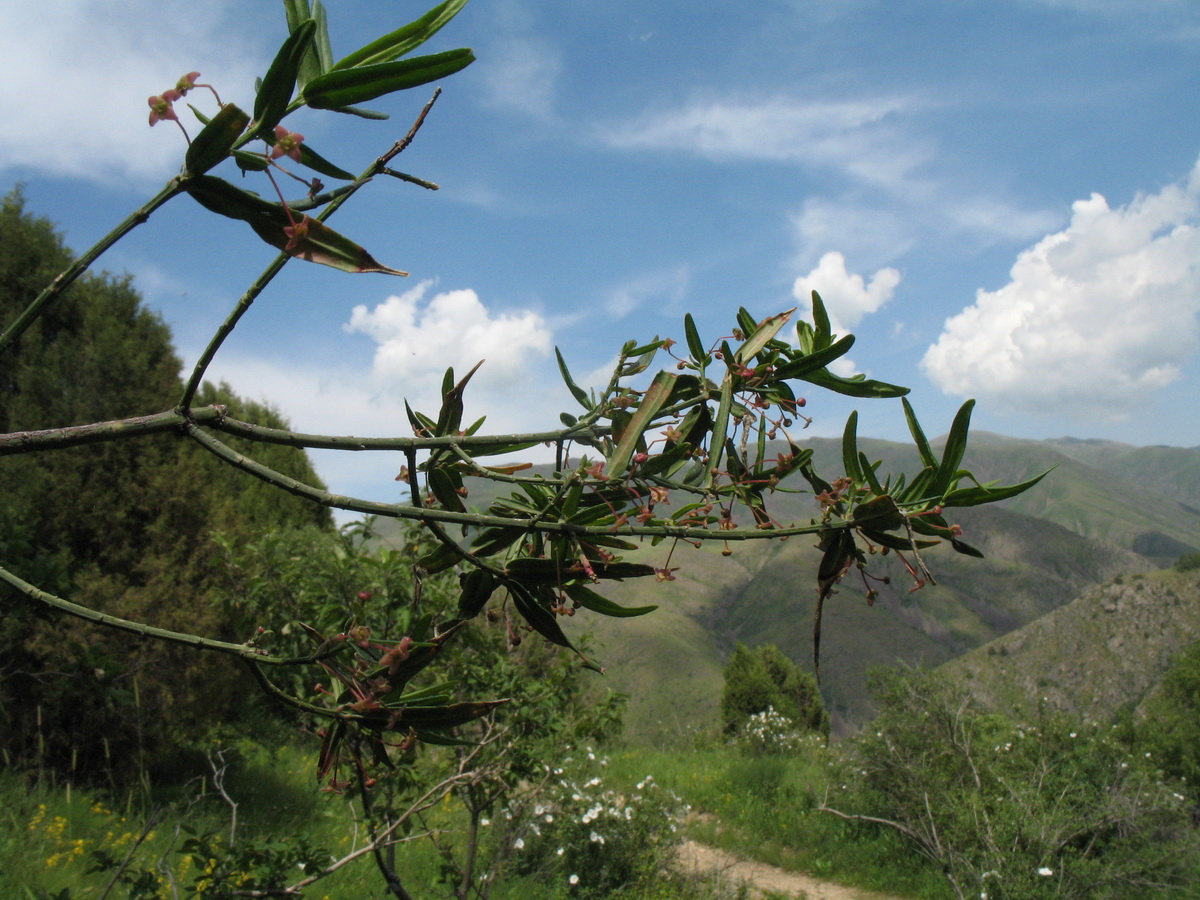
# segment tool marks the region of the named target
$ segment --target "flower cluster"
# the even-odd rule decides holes
[[[589,897],[608,897],[616,888],[653,876],[677,842],[677,824],[688,808],[675,794],[656,785],[651,775],[624,791],[608,786],[596,769],[606,763],[587,748],[593,764],[581,759],[577,768],[571,758],[550,774],[557,776],[539,802],[526,809],[513,839],[515,869],[522,873],[539,873],[549,881],[567,885],[573,895]]]
[[[791,754],[806,748],[824,746],[824,736],[817,732],[803,730],[793,720],[769,706],[766,710],[750,716],[734,738],[736,744],[743,752],[753,755]]]

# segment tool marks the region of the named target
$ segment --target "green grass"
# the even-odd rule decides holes
[[[925,862],[890,832],[844,821],[814,810],[828,791],[835,794],[840,786],[831,781],[835,771],[831,755],[819,747],[788,756],[747,757],[724,745],[683,752],[630,748],[611,754],[610,768],[615,779],[654,776],[661,785],[675,791],[692,806],[693,818],[686,831],[693,839],[769,864],[850,885],[925,900],[940,900],[950,895],[940,871]]]

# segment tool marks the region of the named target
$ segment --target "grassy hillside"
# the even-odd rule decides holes
[[[845,730],[870,713],[864,674],[870,666],[904,663],[942,664],[1022,628],[1067,604],[1096,583],[1166,565],[1200,543],[1200,510],[1172,497],[1194,498],[1200,484],[1200,450],[1129,447],[1098,442],[1017,440],[984,433],[973,436],[965,464],[982,480],[1019,481],[1050,468],[1054,469],[1034,491],[995,507],[953,511],[951,518],[965,527],[965,539],[985,552],[985,560],[968,559],[941,547],[926,554],[938,583],[909,594],[912,582],[895,560],[882,560],[877,573],[892,576],[872,607],[865,602],[865,584],[853,573],[825,606],[822,645],[822,688],[837,729]],[[657,612],[639,619],[610,620],[583,614],[566,623],[572,632],[592,634],[597,660],[608,670],[604,683],[631,696],[627,727],[633,737],[654,743],[689,726],[709,727],[715,722],[723,664],[735,643],[775,643],[800,663],[811,666],[816,553],[811,539],[797,538],[782,542],[745,542],[727,559],[715,548],[677,547],[671,565],[681,566],[675,582],[636,581],[608,586],[609,597],[627,605],[659,605]],[[883,472],[916,471],[916,454],[904,444],[864,439],[859,445],[872,459],[883,459]],[[815,511],[810,494],[778,491],[768,499],[768,510],[780,521],[806,521]],[[819,470],[835,478],[841,458],[838,440],[811,439]],[[472,479],[469,503],[482,509],[497,492],[494,485]],[[639,550],[637,557],[663,566],[667,548]]]
[[[1120,708],[1135,706],[1159,682],[1174,655],[1200,638],[1200,573],[1168,570],[1120,577],[1089,590],[1069,604],[1032,623],[948,663],[946,669],[969,678],[979,698],[1002,709],[1019,710],[1042,698],[1057,708],[1101,719]]]

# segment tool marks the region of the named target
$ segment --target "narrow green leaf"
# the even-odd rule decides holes
[[[294,257],[351,272],[379,272],[397,275],[408,274],[378,263],[366,250],[312,217],[295,215],[296,227],[283,207],[269,202],[214,176],[203,175],[187,180],[184,188],[205,208],[222,215],[244,221],[267,243]]]
[[[316,25],[311,18],[296,26],[281,46],[260,84],[254,106],[255,132],[260,135],[272,131],[285,114],[295,88],[297,75],[301,61],[311,44],[315,33]]]
[[[471,49],[461,48],[442,53],[351,69],[335,69],[309,82],[303,93],[305,104],[314,109],[340,108],[371,100],[387,94],[420,86],[458,72],[474,61],[475,57]]]
[[[328,111],[332,112],[350,115],[371,120],[388,120],[391,114],[352,106],[345,106],[343,107],[330,107]]]
[[[467,0],[447,0],[416,20],[378,39],[350,54],[333,65],[331,69],[338,70],[386,62],[400,58],[430,38],[462,9]]]
[[[692,316],[689,312],[684,318],[685,338],[691,357],[699,366],[703,367],[709,359]]]
[[[822,299],[817,291],[813,290],[811,294],[814,332],[813,337],[814,350],[818,351],[826,348],[833,342],[832,338],[831,323]]]
[[[483,608],[494,591],[496,586],[496,579],[492,573],[481,569],[474,569],[460,577],[461,592],[458,609],[458,618],[463,619],[469,619],[475,617]]]
[[[301,156],[300,163],[322,175],[342,180],[353,180],[356,176],[330,162],[321,156],[306,143],[302,143],[300,149]]]
[[[555,644],[574,650],[573,646],[562,631],[554,614],[540,604],[532,592],[523,584],[510,580],[506,585],[518,612],[531,627],[545,638]]]
[[[606,598],[582,584],[573,584],[565,587],[565,591],[570,598],[581,606],[594,612],[611,617],[634,617],[647,614],[657,609],[655,605],[636,607],[624,607]]]
[[[573,381],[560,350],[556,347],[555,352],[560,372],[565,384],[572,395],[586,410],[590,411],[595,408],[588,393],[581,388]]]
[[[507,549],[525,536],[526,530],[516,526],[486,528],[474,541],[471,548],[473,554],[482,557],[490,556]]]
[[[435,498],[445,509],[457,512],[467,512],[461,496],[457,492],[452,476],[443,468],[432,469],[427,475],[429,487]]]
[[[872,464],[865,454],[860,451],[859,455],[860,461],[860,469],[865,480],[873,493],[877,495],[882,495],[888,493],[878,479],[876,469],[880,462]]]
[[[908,551],[913,549],[914,544],[918,551],[939,545],[942,541],[934,540],[922,540],[910,541],[907,536],[903,537],[865,527],[861,529],[863,535],[874,544],[900,551]]]
[[[429,574],[433,574],[447,570],[461,560],[462,556],[452,548],[441,543],[438,547],[418,559],[415,564]]]
[[[334,64],[328,31],[327,14],[322,0],[313,0],[312,7],[312,17],[316,23],[313,47],[318,62],[319,74],[323,74],[331,69]]]
[[[948,508],[967,507],[981,505],[1006,499],[1020,494],[1030,489],[1043,479],[1050,470],[1024,482],[1007,486],[980,486],[951,491],[943,496],[941,500],[941,506]]]
[[[311,19],[315,23],[316,19],[310,6],[308,0],[284,0],[285,12],[289,33],[296,30],[305,22]],[[321,74],[314,47],[310,45],[308,49],[303,55],[297,70],[297,84],[301,86],[313,77]]]
[[[976,558],[985,558],[985,555],[979,550],[971,545],[956,538],[950,538],[951,545],[956,552]]]
[[[704,488],[710,488],[715,478],[715,471],[720,467],[730,420],[733,400],[733,377],[728,371],[723,379],[717,413],[711,429],[710,446],[710,458],[704,466]]]
[[[418,411],[414,410],[405,399],[405,405],[406,413],[415,436],[431,436],[435,433],[436,427],[436,423],[431,419]]]
[[[453,383],[454,374],[453,368],[449,368],[445,374],[445,382],[443,386],[443,403],[434,435],[456,435],[460,429],[464,411],[463,396],[468,382],[483,364],[481,359],[457,384]]]
[[[849,352],[855,341],[854,335],[847,335],[835,343],[806,356],[800,356],[776,367],[775,377],[780,380],[796,378],[807,378],[809,374],[824,369],[827,365]]]
[[[305,21],[313,17],[309,5],[308,0],[283,0],[285,11],[285,15],[289,31],[290,32],[294,31]]]
[[[954,477],[965,454],[968,438],[970,420],[975,401],[971,398],[963,404],[956,415],[948,435],[942,458],[932,485],[932,491],[939,496],[947,492],[954,481]]]
[[[846,378],[834,374],[826,370],[819,370],[799,377],[807,382],[845,396],[858,398],[887,399],[901,397],[909,393],[910,388],[878,381],[865,379],[861,376]]]
[[[241,150],[233,150],[232,155],[241,172],[259,172],[266,171],[270,166],[270,162],[263,156],[259,154]]]
[[[789,320],[795,308],[769,317],[755,327],[738,350],[736,356],[736,361],[746,366],[778,333]]]
[[[859,454],[856,435],[857,425],[857,411],[855,410],[848,416],[843,435],[842,444],[842,451],[843,467],[845,474],[857,484],[862,481],[862,473],[859,466]]]
[[[227,103],[205,125],[192,141],[185,155],[185,171],[191,175],[199,175],[203,174],[230,156],[234,144],[245,130],[250,120],[249,115],[231,103]]]
[[[867,502],[858,504],[851,512],[851,519],[855,525],[879,531],[893,531],[900,528],[904,522],[903,516],[892,497],[886,495],[878,496]]]
[[[923,464],[928,467],[937,468],[939,463],[921,427],[911,404],[906,398],[901,398],[909,429]]]
[[[660,371],[656,376],[643,396],[637,409],[633,414],[617,446],[607,461],[608,473],[610,477],[622,477],[629,464],[634,452],[646,429],[651,425],[671,394],[678,376],[674,372]]]

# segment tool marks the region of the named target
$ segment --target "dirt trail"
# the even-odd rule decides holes
[[[724,877],[734,881],[747,883],[758,897],[764,890],[803,900],[903,900],[893,896],[840,885],[754,861],[744,860],[730,853],[688,840],[680,848],[678,857],[680,870],[689,874]]]

